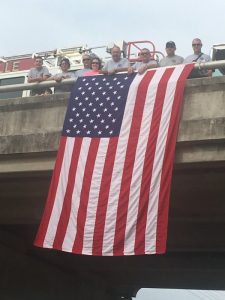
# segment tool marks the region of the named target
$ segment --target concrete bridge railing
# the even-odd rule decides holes
[[[27,171],[52,170],[54,163],[60,135],[62,127],[69,95],[69,93],[52,95],[10,99],[0,101],[0,173],[23,171]],[[225,162],[225,77],[216,77],[214,78],[208,78],[187,80],[184,97],[184,102],[179,131],[175,161],[176,164],[198,163],[209,162]]]

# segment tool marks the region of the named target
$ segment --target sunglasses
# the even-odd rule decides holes
[[[192,46],[201,46],[201,44],[192,44]]]
[[[144,52],[140,53],[140,55],[149,55],[151,53],[147,52]]]

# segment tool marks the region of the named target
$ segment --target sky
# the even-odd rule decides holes
[[[153,1],[149,0],[119,0],[109,1],[97,0],[87,1],[66,0],[62,1],[32,0],[8,0],[1,1],[0,8],[1,15],[0,38],[0,57],[44,51],[60,48],[87,45],[91,47],[105,45],[120,40],[128,41],[141,40],[151,40],[155,45],[157,50],[164,52],[166,42],[171,40],[175,41],[177,48],[177,54],[185,57],[192,53],[192,39],[198,37],[202,39],[203,45],[203,52],[209,54],[212,44],[225,43],[225,29],[224,22],[225,0],[204,1],[188,0]],[[149,299],[158,300],[180,299],[185,300],[213,299],[220,300],[225,299],[225,292],[212,292],[212,294],[200,291],[187,291],[144,289],[138,292],[137,300],[145,300]]]
[[[212,45],[215,44],[225,42],[223,20],[224,20],[225,0],[204,1],[199,3],[194,0],[183,1],[181,0],[160,1],[142,0],[117,0],[111,1],[97,0],[87,1],[66,0],[62,1],[32,0],[8,0],[6,1],[1,1],[0,12],[1,10],[1,19],[0,34],[1,38],[0,51],[0,56],[9,56],[19,54],[23,54],[74,46],[78,46],[86,44],[90,47],[104,45],[114,41],[121,40],[129,41],[136,40],[150,40],[154,42],[158,50],[164,51],[166,42],[170,40],[175,40],[177,47],[177,54],[185,57],[192,53],[191,43],[193,38],[200,37],[203,42],[203,51],[208,54]]]

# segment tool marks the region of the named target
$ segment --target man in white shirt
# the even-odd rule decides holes
[[[130,63],[128,59],[126,58],[122,58],[121,55],[121,51],[119,47],[118,46],[114,46],[111,50],[112,59],[106,62],[106,63],[103,68],[101,73],[105,74],[109,74],[111,75],[120,72],[127,71],[127,70],[130,65]]]
[[[211,61],[211,59],[209,55],[205,54],[201,51],[202,47],[202,43],[200,39],[199,38],[195,38],[192,42],[192,45],[194,53],[185,58],[184,63],[201,62],[207,62]],[[205,70],[194,70],[191,75],[192,79],[194,77],[208,77],[212,76],[212,70],[208,70],[204,69]]]
[[[74,77],[76,78],[81,77],[87,72],[91,70],[91,56],[89,54],[85,53],[84,55],[83,53],[82,60],[84,68],[79,70],[75,71]]]

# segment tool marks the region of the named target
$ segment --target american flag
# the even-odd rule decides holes
[[[147,72],[143,75],[134,75],[121,74],[110,76],[98,76],[82,77],[77,80],[72,91],[65,120],[59,148],[46,206],[35,242],[36,246],[61,250],[78,254],[109,256],[135,255],[165,253],[166,247],[169,200],[174,152],[185,81],[193,66],[189,65],[180,65],[175,67],[154,69]]]

